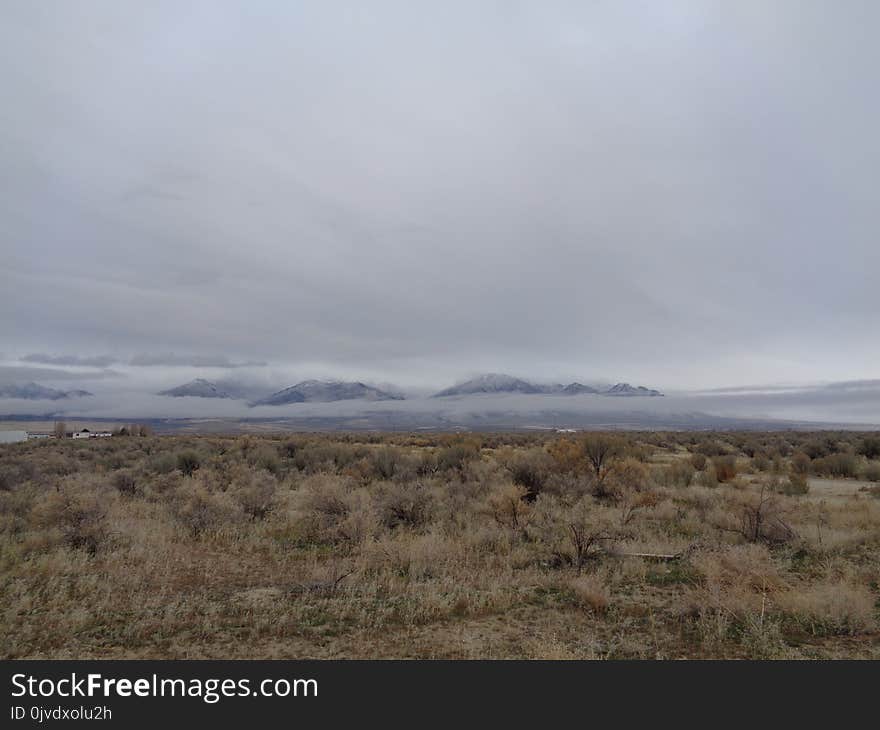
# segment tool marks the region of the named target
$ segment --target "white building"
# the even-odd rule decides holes
[[[21,442],[22,441],[27,441],[28,435],[26,431],[12,430],[4,430],[0,432],[0,444]]]
[[[96,438],[111,437],[113,433],[105,431],[101,431],[91,432],[88,428],[84,428],[79,431],[73,431],[72,438],[76,439],[89,438]]]

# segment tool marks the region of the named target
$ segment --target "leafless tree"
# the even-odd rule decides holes
[[[781,517],[778,503],[768,485],[764,483],[757,498],[745,503],[740,514],[740,524],[735,527],[719,525],[722,529],[739,534],[749,542],[764,542],[770,544],[777,544],[786,542],[795,537],[794,531]]]
[[[580,575],[584,565],[589,558],[594,547],[598,547],[602,542],[614,540],[616,536],[605,529],[589,526],[581,522],[569,522],[568,527],[574,552],[574,562],[578,576]]]
[[[618,438],[605,434],[590,434],[583,440],[584,453],[590,464],[599,485],[603,484],[615,461],[624,452],[621,442]]]

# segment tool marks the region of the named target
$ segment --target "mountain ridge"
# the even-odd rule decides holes
[[[159,396],[180,397],[224,398],[232,398],[230,394],[220,388],[214,383],[203,378],[196,378],[189,382],[176,387],[158,392]]]
[[[370,401],[403,400],[403,396],[370,386],[358,381],[347,381],[333,380],[329,381],[315,380],[306,380],[291,386],[275,392],[265,397],[252,402],[250,406],[270,405],[270,406],[309,402],[332,402],[344,400],[366,400]]]
[[[21,385],[10,384],[10,385],[0,386],[0,398],[4,398],[30,400],[58,400],[93,396],[91,392],[79,389],[64,391],[44,386],[32,381]]]
[[[604,390],[577,382],[564,385],[559,383],[547,385],[536,384],[526,380],[503,374],[491,373],[473,378],[437,392],[431,397],[436,398],[481,394],[506,393],[577,395],[588,394],[623,397],[628,396],[663,396],[660,391],[640,386],[633,386],[628,383],[620,382]]]

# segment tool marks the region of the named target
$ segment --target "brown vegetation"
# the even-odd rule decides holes
[[[860,479],[880,479],[876,436],[844,433],[709,433],[390,435],[361,434],[220,437],[152,436],[148,429],[128,428],[109,439],[38,441],[0,446],[0,578],[3,618],[0,653],[4,657],[487,657],[566,658],[747,657],[880,657],[878,606],[880,575],[880,491]]]

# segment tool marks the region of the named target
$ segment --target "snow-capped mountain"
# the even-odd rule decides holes
[[[251,405],[283,405],[292,403],[311,402],[328,402],[359,399],[375,401],[388,400],[402,400],[403,396],[373,387],[360,382],[306,380],[256,401]]]
[[[0,398],[22,399],[33,400],[57,400],[92,396],[91,392],[84,390],[76,390],[64,391],[40,385],[34,382],[30,382],[22,385],[10,385],[0,386]]]
[[[445,397],[478,394],[504,393],[547,394],[574,395],[589,394],[623,396],[657,396],[662,395],[659,391],[647,389],[641,386],[634,387],[626,383],[620,383],[606,390],[602,390],[577,382],[566,385],[561,384],[541,385],[507,375],[499,374],[487,374],[464,382],[436,393],[433,397]]]
[[[543,388],[527,381],[504,374],[486,374],[461,383],[436,393],[433,397],[443,397],[487,393],[520,393],[533,394],[545,392]]]
[[[593,394],[599,393],[600,391],[594,387],[582,384],[577,382],[574,382],[563,387],[559,392],[560,392],[566,395]]]
[[[628,383],[618,383],[602,393],[605,395],[616,396],[662,396],[663,394],[656,390],[646,388],[642,386],[633,386]]]
[[[159,392],[158,395],[174,397],[226,398],[231,398],[232,396],[212,382],[202,378],[198,378],[179,386]]]

